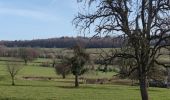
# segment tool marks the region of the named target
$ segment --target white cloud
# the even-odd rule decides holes
[[[55,15],[45,12],[33,10],[23,9],[9,8],[0,8],[0,15],[12,15],[24,17],[31,18],[44,21],[59,21],[60,19]]]

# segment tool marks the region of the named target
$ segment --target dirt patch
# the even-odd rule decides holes
[[[84,78],[80,77],[79,79],[79,83],[82,84],[108,84],[123,85],[131,85],[132,83],[132,81],[127,79],[123,79],[113,78],[100,78],[96,79],[88,78]],[[74,80],[72,79],[69,81],[64,80],[60,80],[62,78],[55,77],[51,77],[37,76],[23,76],[22,79],[27,80],[56,80],[56,81],[61,82],[70,83],[74,83]],[[55,79],[60,79],[58,80]]]
[[[104,84],[109,83],[109,79],[105,78],[101,78],[103,79],[85,79],[85,83],[88,84]]]
[[[125,79],[109,78],[104,78],[96,79],[84,78],[83,81],[84,84],[113,84],[126,85],[131,85],[132,84],[131,80]]]
[[[45,77],[41,76],[37,77],[27,76],[25,76],[21,78],[24,78],[22,79],[29,80],[52,80],[57,78],[55,77]]]

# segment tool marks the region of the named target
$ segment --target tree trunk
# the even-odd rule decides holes
[[[53,61],[52,66],[53,67],[55,67],[56,63],[57,62]]]
[[[62,74],[63,79],[65,79],[66,75],[65,77],[65,73]]]
[[[76,73],[75,78],[75,87],[79,87],[78,76]]]
[[[12,85],[14,86],[15,85],[14,78],[13,76],[12,78]]]
[[[26,66],[27,64],[27,60],[24,60],[25,64]]]
[[[131,79],[131,83],[132,81],[131,86],[134,86],[134,81],[135,80]]]
[[[167,87],[169,90],[170,86],[170,68],[167,68],[167,74],[168,72],[167,79]]]
[[[139,81],[140,81],[140,89],[142,100],[149,100],[148,95],[147,85],[147,81],[146,77],[142,77]]]

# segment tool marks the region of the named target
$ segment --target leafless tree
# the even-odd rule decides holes
[[[19,57],[24,60],[25,65],[27,65],[28,61],[31,61],[38,57],[39,54],[38,53],[35,49],[31,48],[20,48],[19,51]]]
[[[68,57],[64,56],[64,54],[63,52],[61,56],[60,54],[60,59],[61,59],[60,63],[57,64],[57,61],[54,65],[54,66],[56,74],[62,75],[63,79],[65,79],[66,75],[70,74],[71,70],[71,68],[70,59]]]
[[[6,66],[7,67],[7,71],[11,77],[12,83],[12,85],[15,85],[15,77],[21,69],[22,67],[22,65],[20,63],[16,62],[8,62]]]
[[[138,79],[140,83],[140,88],[142,100],[148,100],[148,96],[147,83],[148,73],[153,65],[155,63],[159,65],[165,66],[165,64],[158,61],[159,56],[160,58],[160,53],[159,53],[162,48],[167,48],[170,44],[167,42],[170,38],[170,0],[77,0],[83,2],[88,6],[85,6],[81,11],[75,18],[73,22],[75,24],[76,28],[79,28],[83,33],[89,31],[91,31],[90,27],[95,29],[96,35],[99,34],[110,34],[112,33],[123,34],[123,36],[126,41],[126,45],[124,46],[129,46],[134,50],[133,54],[119,51],[114,53],[107,58],[107,60],[110,60],[115,58],[116,57],[121,57],[127,59],[132,59],[137,63],[136,67],[132,68],[130,72],[132,72],[136,70],[138,74]],[[153,43],[152,45],[151,47],[151,43]]]
[[[71,70],[71,69],[70,65],[65,64],[61,63],[62,64],[56,64],[55,66],[55,70],[56,74],[62,75],[62,78],[65,79],[66,77],[66,75],[70,74]]]

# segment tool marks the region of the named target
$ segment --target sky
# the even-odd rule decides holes
[[[78,5],[76,1],[77,0],[0,0],[0,40],[24,40],[41,39],[58,37],[65,36],[77,36],[76,30],[72,24],[72,22],[73,18],[77,15],[78,11]]]

